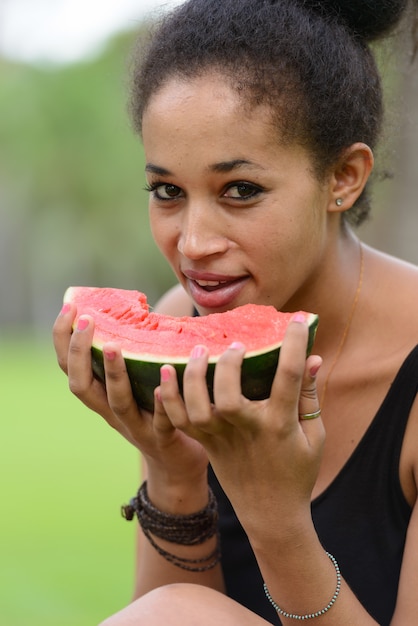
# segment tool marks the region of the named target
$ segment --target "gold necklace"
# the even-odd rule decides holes
[[[323,409],[327,389],[329,380],[341,354],[346,341],[357,306],[363,282],[364,266],[364,251],[361,242],[359,242],[360,256],[360,266],[359,279],[358,283],[351,308],[350,314],[342,334],[339,345],[332,362],[327,373],[322,390],[320,402],[320,407]]]

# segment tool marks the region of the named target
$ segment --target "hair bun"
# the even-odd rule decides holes
[[[334,13],[342,20],[344,20],[353,31],[368,41],[372,41],[390,32],[396,25],[399,21],[407,5],[408,0],[303,0],[304,4],[309,7],[324,14]]]

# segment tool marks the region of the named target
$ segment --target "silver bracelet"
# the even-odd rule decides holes
[[[284,617],[297,620],[306,620],[318,617],[328,612],[335,603],[339,595],[341,588],[341,573],[337,562],[334,556],[327,552],[325,552],[334,565],[337,577],[337,585],[333,596],[328,604],[322,609],[314,613],[302,615],[299,614],[289,613],[280,608],[271,596],[266,584],[264,582],[264,589],[266,596],[278,614]]]

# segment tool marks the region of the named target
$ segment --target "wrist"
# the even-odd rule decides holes
[[[175,515],[185,515],[193,513],[203,508],[208,504],[209,498],[207,471],[197,477],[180,477],[166,471],[148,466],[147,479],[147,487],[148,497],[155,507],[163,512]]]
[[[312,519],[310,505],[286,513],[282,511],[278,512],[271,511],[271,515],[264,516],[260,525],[260,517],[256,515],[252,521],[246,520],[240,520],[245,529],[254,550],[262,553],[271,554],[271,546],[275,546],[280,554],[286,553],[287,550],[293,550],[295,545],[304,545],[318,540]]]
[[[326,554],[332,563],[335,571],[336,580],[334,593],[328,602],[321,609],[302,614],[300,613],[289,612],[278,605],[276,601],[274,600],[266,583],[263,585],[266,596],[269,601],[281,618],[282,617],[298,620],[305,620],[314,619],[322,616],[326,613],[333,607],[339,596],[341,589],[342,578],[339,566],[334,556],[327,551]]]
[[[122,506],[122,514],[129,522],[136,516],[143,533],[157,553],[167,561],[180,568],[192,572],[205,572],[214,568],[220,562],[220,555],[218,525],[218,510],[216,498],[210,488],[208,488],[208,504],[198,511],[190,514],[174,514],[165,512],[157,508],[151,501],[148,494],[147,481],[145,481],[138,491],[136,497],[132,498],[129,505]],[[189,549],[211,542],[211,551],[203,556],[190,555]],[[170,544],[176,544],[177,548],[174,553]]]

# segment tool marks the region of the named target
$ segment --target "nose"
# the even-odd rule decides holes
[[[229,242],[222,218],[210,206],[204,205],[190,207],[186,211],[182,222],[180,235],[178,239],[177,247],[180,253],[185,257],[189,259],[194,260],[207,256],[224,253],[229,248]]]

